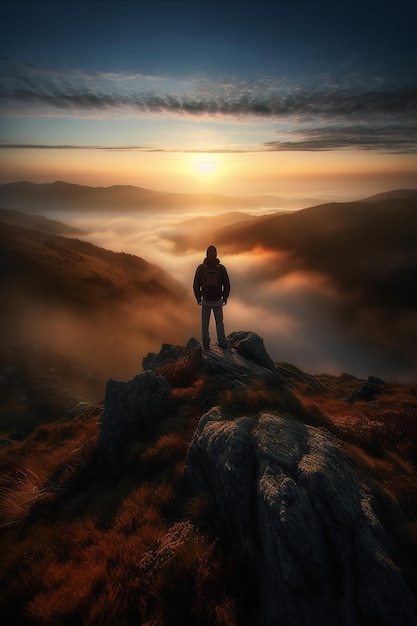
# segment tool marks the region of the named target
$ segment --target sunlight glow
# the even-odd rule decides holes
[[[191,162],[191,168],[193,172],[199,176],[207,177],[211,177],[218,172],[218,162],[215,156],[211,155],[202,154],[193,155]]]

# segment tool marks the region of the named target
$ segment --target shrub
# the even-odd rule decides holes
[[[169,362],[155,369],[155,374],[161,375],[171,384],[176,387],[187,387],[195,381],[197,376],[196,369],[196,360],[194,355],[190,354],[186,354],[175,361]]]
[[[36,504],[50,500],[53,496],[54,491],[53,486],[43,475],[27,466],[26,468],[15,472],[14,477],[0,488],[0,525],[5,526],[19,524],[27,517],[31,508]]]

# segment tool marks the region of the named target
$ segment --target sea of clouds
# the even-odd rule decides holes
[[[231,295],[224,311],[226,334],[240,330],[250,330],[259,334],[264,340],[266,348],[274,361],[291,363],[304,371],[314,374],[325,373],[338,374],[346,372],[359,377],[379,376],[387,380],[411,380],[414,373],[406,358],[402,360],[397,342],[388,336],[381,321],[364,309],[351,314],[351,304],[335,283],[325,276],[314,271],[294,269],[283,251],[266,251],[254,243],[253,249],[241,253],[229,247],[223,250],[218,245],[218,255],[228,271],[231,282]],[[82,230],[84,239],[108,249],[134,254],[162,268],[182,283],[192,295],[192,285],[196,267],[204,258],[207,246],[215,243],[216,228],[230,221],[226,215],[207,215],[191,220],[189,213],[185,215],[160,212],[134,216],[115,212],[112,216],[74,213],[57,218]],[[183,312],[183,334],[198,337],[200,310],[196,303],[194,310],[189,311],[190,304],[179,300],[174,315],[181,317],[181,307],[186,308]],[[173,337],[161,335],[161,342],[176,343]],[[211,323],[211,339],[216,342],[214,319]],[[245,219],[244,214],[235,219]],[[167,307],[166,315],[172,315]]]

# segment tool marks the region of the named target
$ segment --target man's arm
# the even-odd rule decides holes
[[[221,266],[222,279],[223,289],[223,299],[225,302],[228,298],[230,293],[230,282],[226,268],[222,265]]]
[[[197,301],[200,305],[201,300],[201,296],[202,276],[202,269],[203,271],[202,265],[198,266],[194,276],[193,287],[194,294]]]

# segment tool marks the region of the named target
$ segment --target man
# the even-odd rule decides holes
[[[209,324],[212,309],[215,318],[218,346],[222,348],[227,348],[227,341],[225,335],[222,307],[227,304],[227,300],[230,292],[230,282],[226,268],[222,265],[217,257],[217,251],[215,246],[211,245],[207,248],[206,257],[201,265],[197,267],[194,279],[193,288],[197,303],[202,306],[202,334],[203,346],[206,350],[210,347]]]

